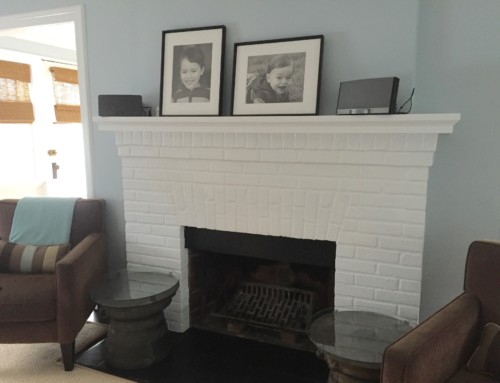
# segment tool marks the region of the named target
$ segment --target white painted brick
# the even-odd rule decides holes
[[[341,230],[341,226],[330,222],[328,225],[328,228],[326,236],[324,239],[326,240],[333,241],[337,241],[338,237],[339,234]]]
[[[418,253],[422,252],[423,248],[423,240],[410,238],[385,237],[380,237],[379,241],[379,245],[381,248],[412,252],[416,252]]]
[[[124,189],[123,196],[123,197],[125,201],[135,201],[135,191],[125,190]]]
[[[199,147],[203,146],[203,133],[199,132],[195,132],[192,134],[191,141],[191,146],[195,147]]]
[[[181,240],[178,238],[167,238],[166,245],[167,248],[175,249],[179,249],[181,246]]]
[[[213,143],[214,147],[218,147],[220,148],[224,146],[224,133],[214,133],[214,139]]]
[[[399,236],[403,234],[403,225],[399,223],[376,222],[372,221],[359,221],[357,226],[357,230],[361,233],[376,234],[384,235]]]
[[[406,135],[404,134],[391,134],[390,137],[390,143],[389,150],[396,151],[402,151],[405,149],[406,145]]]
[[[180,132],[173,132],[172,137],[173,135],[173,145],[177,147],[182,146],[182,133]]]
[[[437,134],[426,134],[424,137],[423,151],[424,150],[425,150],[433,152],[435,151],[437,146],[438,136]]]
[[[353,272],[349,272],[337,271],[335,273],[335,281],[339,283],[346,284],[350,284],[350,285],[354,284],[355,281]]]
[[[270,148],[273,149],[282,149],[284,145],[283,142],[283,134],[277,133],[272,133],[270,136]]]
[[[305,213],[304,208],[300,207],[294,207],[293,210],[293,220],[292,229],[293,237],[299,238],[303,238],[304,228]]]
[[[407,266],[422,267],[422,254],[420,253],[405,253],[401,255],[400,265]]]
[[[224,159],[230,161],[258,161],[259,159],[259,155],[260,155],[259,151],[250,149],[224,149]]]
[[[310,149],[315,150],[319,149],[320,143],[320,135],[318,134],[308,134],[307,148]]]
[[[160,151],[160,147],[132,146],[130,151],[130,155],[132,156],[143,157],[159,157]]]
[[[306,199],[306,192],[303,190],[294,190],[293,195],[294,200],[293,201],[294,206],[299,207],[305,207]]]
[[[347,144],[346,149],[349,150],[359,150],[361,149],[362,139],[362,135],[358,134],[347,134],[346,136],[347,140]]]
[[[374,134],[363,134],[361,137],[361,149],[364,150],[374,150],[375,148],[376,136],[378,135]]]
[[[308,177],[301,177],[299,180],[299,187],[302,189],[309,189],[332,190],[339,190],[339,179],[330,178]]]
[[[131,155],[131,151],[132,147],[128,146],[120,146],[116,149],[118,150],[118,155],[122,157],[126,157]]]
[[[258,135],[255,133],[247,133],[246,136],[246,147],[249,148],[253,148],[251,149],[257,148],[258,144]]]
[[[385,152],[385,165],[410,166],[425,166],[429,167],[432,166],[433,160],[433,153],[411,152]]]
[[[380,301],[398,304],[404,304],[416,306],[420,305],[420,298],[419,294],[398,291],[380,290],[375,290],[375,298]]]
[[[137,242],[141,244],[156,246],[165,246],[165,237],[160,237],[152,235],[148,235],[140,234],[137,237]]]
[[[399,252],[397,251],[388,250],[375,248],[371,248],[357,247],[356,254],[355,253],[356,258],[375,262],[380,263],[395,264],[395,265],[399,264],[400,256]]]
[[[388,290],[398,290],[398,280],[394,278],[385,277],[374,275],[366,275],[358,274],[354,276],[356,285],[367,287],[378,288]]]
[[[362,151],[341,151],[340,156],[339,163],[346,164],[364,164],[368,163],[376,165],[378,164],[381,165],[385,163],[386,159],[384,152],[374,151],[370,152]]]
[[[236,139],[235,133],[224,133],[224,147],[227,148],[233,148],[235,147]]]
[[[283,147],[286,149],[294,149],[295,145],[295,135],[293,134],[284,134],[283,141]]]
[[[404,279],[417,281],[421,281],[421,271],[419,268],[403,266],[392,265],[386,264],[380,264],[378,267],[378,274],[400,279]]]
[[[323,173],[319,169],[321,165],[314,164],[292,163],[280,163],[279,168],[276,173],[289,175],[300,176],[312,176]],[[329,176],[327,173],[325,176]],[[274,171],[271,173],[275,173]]]
[[[421,290],[421,284],[419,281],[415,281],[401,280],[399,289],[402,291],[417,293],[419,294]]]
[[[298,181],[296,177],[287,176],[271,175],[261,175],[261,185],[265,187],[275,188],[296,189]]]
[[[375,263],[356,259],[345,258],[341,257],[336,257],[336,269],[344,271],[351,271],[357,273],[361,273],[372,274],[376,272],[376,267]]]
[[[340,153],[331,151],[322,151],[304,150],[299,153],[297,152],[293,152],[298,159],[300,159],[300,162],[311,163],[338,163],[340,160]]]
[[[334,134],[334,143],[333,148],[336,150],[342,150],[347,149],[347,135],[345,134]]]
[[[281,162],[297,162],[299,159],[299,152],[292,150],[285,150],[276,149],[272,150],[260,150],[260,161]]]
[[[237,173],[242,172],[243,168],[243,164],[239,162],[227,161],[210,161],[209,163],[210,167],[210,171],[215,172],[222,172]]]
[[[354,297],[368,299],[373,299],[375,294],[374,290],[372,288],[368,288],[360,286],[339,283],[335,282],[335,294],[337,295]]]
[[[343,296],[339,296],[337,293],[335,296],[335,304],[334,302],[335,307],[340,308],[354,307],[353,306],[354,298],[350,297]]]
[[[191,149],[180,148],[166,147],[161,147],[160,150],[160,157],[169,158],[179,158],[181,159],[186,158],[190,158],[191,156]]]
[[[125,201],[124,203],[125,209],[129,212],[142,212],[142,213],[150,211],[150,207],[149,203],[130,201]]]
[[[259,185],[261,182],[261,176],[259,175],[247,174],[243,174],[239,173],[241,174],[226,174],[225,177],[225,183],[228,185],[247,185],[245,186]],[[213,175],[208,174],[208,178],[209,178]]]
[[[137,145],[142,145],[142,132],[135,132],[135,130],[132,134],[132,144]]]
[[[141,234],[152,234],[152,229],[151,225],[142,224],[134,223],[127,222],[125,225],[126,232],[136,233]]]
[[[418,151],[422,150],[424,141],[424,134],[409,134],[407,135],[406,136],[406,141],[405,150],[412,151]]]
[[[424,238],[425,228],[423,224],[421,225],[405,225],[404,228],[404,235],[408,237],[423,239]]]
[[[302,149],[306,147],[307,147],[307,138],[308,140],[307,134],[303,134],[299,133],[295,135],[294,146],[297,149]]]
[[[209,170],[210,163],[204,160],[188,160],[184,161],[180,161],[178,167],[181,170],[205,171]]]
[[[339,190],[343,191],[356,192],[365,192],[376,193],[380,192],[381,188],[381,181],[377,181],[360,179],[341,179],[340,181]]]
[[[266,133],[259,133],[258,136],[258,146],[256,147],[263,149],[268,149],[270,146],[270,135]]]
[[[182,135],[182,144],[184,147],[188,147],[193,146],[193,133],[191,132],[183,132]]]
[[[203,135],[203,146],[208,147],[214,146],[213,145],[213,133],[209,132],[204,132]]]
[[[414,326],[418,323],[419,317],[419,311],[418,307],[408,306],[404,305],[400,305],[399,308],[398,312],[398,316],[405,319],[410,320],[410,323]]]
[[[422,196],[426,194],[427,190],[427,185],[423,182],[405,181],[401,182],[394,181],[390,182],[382,182],[382,191],[386,193],[396,194],[413,195],[420,195]]]
[[[331,134],[320,134],[319,137],[319,149],[322,150],[331,150],[333,147],[333,135]]]
[[[398,222],[405,224],[421,224],[425,223],[425,212],[421,211],[409,211],[400,209],[382,208],[361,207],[351,206],[346,213],[346,217],[363,220],[373,221]]]
[[[278,174],[280,173],[279,168],[280,170],[280,165],[276,163],[264,162],[251,162],[243,164],[245,173],[267,174],[271,175]]]
[[[405,179],[419,181],[427,182],[428,181],[428,177],[429,171],[427,167],[407,167],[406,169],[405,167],[404,177]]]
[[[246,146],[246,134],[244,133],[236,133],[235,140],[235,147],[240,148],[245,148]]]
[[[181,236],[183,236],[183,229],[182,229],[178,226],[160,225],[162,226],[151,226],[151,234],[158,236],[177,238],[181,239]]]
[[[377,236],[373,235],[357,233],[358,232],[351,232],[341,231],[339,235],[338,241],[344,244],[371,247],[377,247]]]
[[[191,157],[193,158],[204,159],[209,159],[220,160],[224,159],[225,151],[224,149],[218,148],[207,148],[203,147],[205,148],[192,148],[191,151]]]

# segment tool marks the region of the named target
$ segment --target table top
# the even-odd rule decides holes
[[[174,295],[179,286],[178,280],[174,275],[155,272],[129,271],[125,269],[121,269],[109,273],[99,281],[95,287],[91,289],[90,294],[91,298],[98,304],[109,307],[121,308],[132,307],[136,307],[156,302]]]
[[[316,313],[309,322],[307,328],[308,336],[320,351],[352,366],[376,369],[380,367],[385,348],[412,328],[407,321],[386,315],[368,311],[348,310],[338,310],[330,308]]]

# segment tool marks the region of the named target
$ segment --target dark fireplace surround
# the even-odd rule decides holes
[[[188,250],[188,275],[190,318],[190,326],[294,348],[313,350],[306,336],[306,323],[313,313],[334,305],[335,267],[336,242],[252,234],[184,227],[185,246]]]

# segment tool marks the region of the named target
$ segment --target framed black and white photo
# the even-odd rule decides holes
[[[236,43],[234,49],[233,87],[232,100],[232,115],[318,115],[322,54],[324,36],[311,36],[273,40]]]
[[[225,26],[206,27],[163,31],[162,48],[160,105],[160,116],[177,116],[198,115],[203,116],[220,115],[222,108],[221,102],[222,96],[222,78],[225,40]]]

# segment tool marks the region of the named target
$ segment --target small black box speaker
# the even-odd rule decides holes
[[[340,86],[337,107],[337,115],[343,115],[374,114],[392,114],[396,113],[396,105],[399,82],[399,78],[395,77],[387,77],[383,78],[376,78],[342,82]]]
[[[98,102],[99,116],[143,116],[142,107],[142,96],[138,95],[98,95]]]

